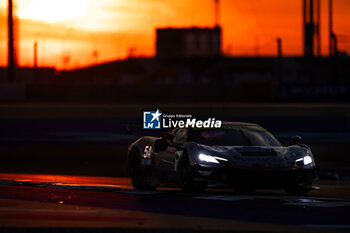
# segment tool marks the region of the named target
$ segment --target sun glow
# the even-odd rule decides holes
[[[210,0],[68,0],[13,0],[18,18],[16,30],[18,30],[17,38],[19,55],[19,65],[24,66],[32,66],[34,54],[33,45],[36,40],[38,44],[38,60],[39,66],[54,66],[59,69],[72,69],[125,58],[129,56],[131,51],[136,51],[134,56],[155,56],[156,28],[175,27],[211,27],[214,23],[214,1]],[[227,0],[222,0],[220,17],[223,30],[223,50],[225,54],[232,56],[277,56],[276,38],[282,38],[283,56],[298,56],[303,54],[303,30],[301,22],[302,1],[288,0],[283,1],[277,0],[253,0],[249,1]],[[334,30],[338,37],[338,46],[340,51],[344,51],[350,54],[349,0],[336,0],[334,4]],[[7,0],[0,0],[0,66],[7,66],[7,53],[1,51],[7,51]],[[328,55],[328,16],[327,1],[322,1],[322,52],[324,56]]]
[[[68,20],[77,19],[84,17],[87,13],[88,4],[86,0],[34,0],[30,1],[23,2],[24,6],[18,9],[18,17],[31,20],[42,21],[49,23],[56,23],[63,22]]]

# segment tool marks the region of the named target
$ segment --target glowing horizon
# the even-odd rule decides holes
[[[140,0],[16,0],[17,14],[19,21],[19,35],[20,41],[19,62],[21,66],[33,66],[33,45],[36,40],[39,44],[39,66],[53,66],[59,69],[74,69],[108,61],[127,58],[129,51],[136,51],[134,55],[152,57],[155,53],[155,29],[159,27],[189,27],[193,26],[210,27],[214,26],[214,0],[180,0],[176,1],[148,0],[147,2]],[[223,29],[223,50],[225,54],[236,56],[275,56],[277,52],[276,38],[281,36],[284,56],[302,55],[302,1],[288,0],[284,1],[274,0],[254,0],[242,2],[237,0],[221,0],[221,22]],[[350,54],[350,24],[347,19],[347,15],[350,9],[350,2],[346,0],[334,0],[334,29],[339,39],[339,49]],[[327,1],[323,0],[322,5],[322,55],[328,55],[328,30]],[[6,0],[0,0],[0,27],[6,29]],[[0,51],[7,51],[6,30],[0,30]],[[0,56],[0,66],[6,65],[6,53],[2,52]]]

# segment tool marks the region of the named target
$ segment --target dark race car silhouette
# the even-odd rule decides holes
[[[289,194],[305,194],[311,189],[315,167],[315,161],[310,148],[302,143],[301,137],[293,137],[293,145],[285,147],[269,132],[257,124],[234,122],[223,122],[222,127],[218,129],[212,128],[176,128],[165,134],[161,138],[146,136],[141,138],[132,144],[128,150],[128,169],[134,189],[154,189],[159,185],[180,186],[184,191],[197,192],[204,191],[207,186],[231,186],[237,192],[248,193],[260,188],[284,189]]]

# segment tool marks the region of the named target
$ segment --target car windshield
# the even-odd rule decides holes
[[[190,131],[189,137],[189,141],[193,141],[202,144],[212,146],[216,145],[219,146],[281,146],[280,142],[270,133],[264,129],[258,126],[253,125],[243,126],[237,126],[232,125],[228,126],[224,126],[220,129],[194,129]]]

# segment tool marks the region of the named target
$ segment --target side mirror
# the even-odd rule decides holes
[[[292,143],[294,144],[298,144],[302,143],[302,137],[300,136],[296,136],[292,137]]]
[[[154,143],[154,150],[156,153],[161,152],[166,150],[169,145],[168,144],[167,140],[162,138],[163,139],[156,140]]]

